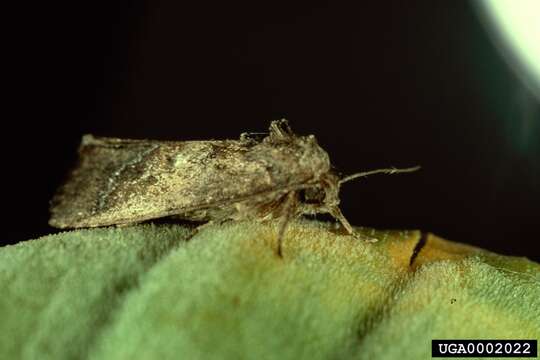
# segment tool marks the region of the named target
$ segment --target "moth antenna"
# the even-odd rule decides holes
[[[418,170],[422,167],[418,166],[414,166],[416,167],[404,168],[400,169],[392,167],[390,168],[379,169],[363,172],[353,174],[345,177],[339,180],[339,185],[349,181],[359,178],[364,177],[375,174],[382,173],[391,174],[402,173],[413,172]]]

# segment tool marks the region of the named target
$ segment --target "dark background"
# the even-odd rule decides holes
[[[503,253],[540,260],[538,225],[540,209],[540,105],[519,81],[490,40],[471,3],[466,1],[348,2],[231,2],[187,4],[172,1],[73,2],[69,4],[44,4],[12,14],[15,23],[4,46],[4,56],[11,64],[4,68],[9,92],[3,127],[4,230],[2,243],[11,244],[57,231],[47,225],[49,199],[75,161],[81,134],[88,133],[106,136],[179,140],[222,138],[237,138],[242,131],[265,131],[270,120],[287,117],[296,133],[316,135],[322,147],[328,151],[335,166],[345,174],[374,168],[422,164],[423,170],[412,174],[372,177],[345,185],[342,191],[342,210],[353,224],[386,228],[417,228]]]

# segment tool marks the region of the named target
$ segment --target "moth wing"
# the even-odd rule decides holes
[[[250,196],[256,188],[259,192],[275,190],[276,185],[265,164],[251,158],[250,143],[235,140],[168,142],[139,140],[126,140],[110,138],[96,138],[90,135],[85,135],[79,149],[79,163],[51,202],[51,217],[49,223],[54,227],[65,228],[90,227],[130,223],[212,207],[222,203],[227,203]]]

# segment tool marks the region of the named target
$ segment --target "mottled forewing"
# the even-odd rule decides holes
[[[251,143],[240,141],[201,141],[167,142],[86,137],[79,150],[79,163],[63,186],[52,200],[50,225],[61,228],[100,226],[114,224],[124,224],[197,210],[244,198],[254,192],[269,191],[275,187],[276,183],[264,162],[253,156]]]

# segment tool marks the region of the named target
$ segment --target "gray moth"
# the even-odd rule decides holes
[[[355,231],[339,209],[339,191],[342,184],[353,179],[377,173],[395,173],[415,171],[418,167],[403,169],[380,169],[341,177],[333,171],[327,152],[320,147],[314,135],[298,136],[292,131],[285,119],[271,122],[268,134],[262,138],[245,132],[238,140],[169,141],[133,140],[110,138],[100,138],[85,134],[79,148],[79,162],[51,201],[50,225],[59,228],[76,228],[131,224],[162,217],[173,216],[187,220],[209,222],[220,222],[228,220],[252,220],[262,221],[279,219],[280,223],[276,252],[282,254],[282,240],[288,221],[303,215],[327,213],[334,217],[350,235]]]

